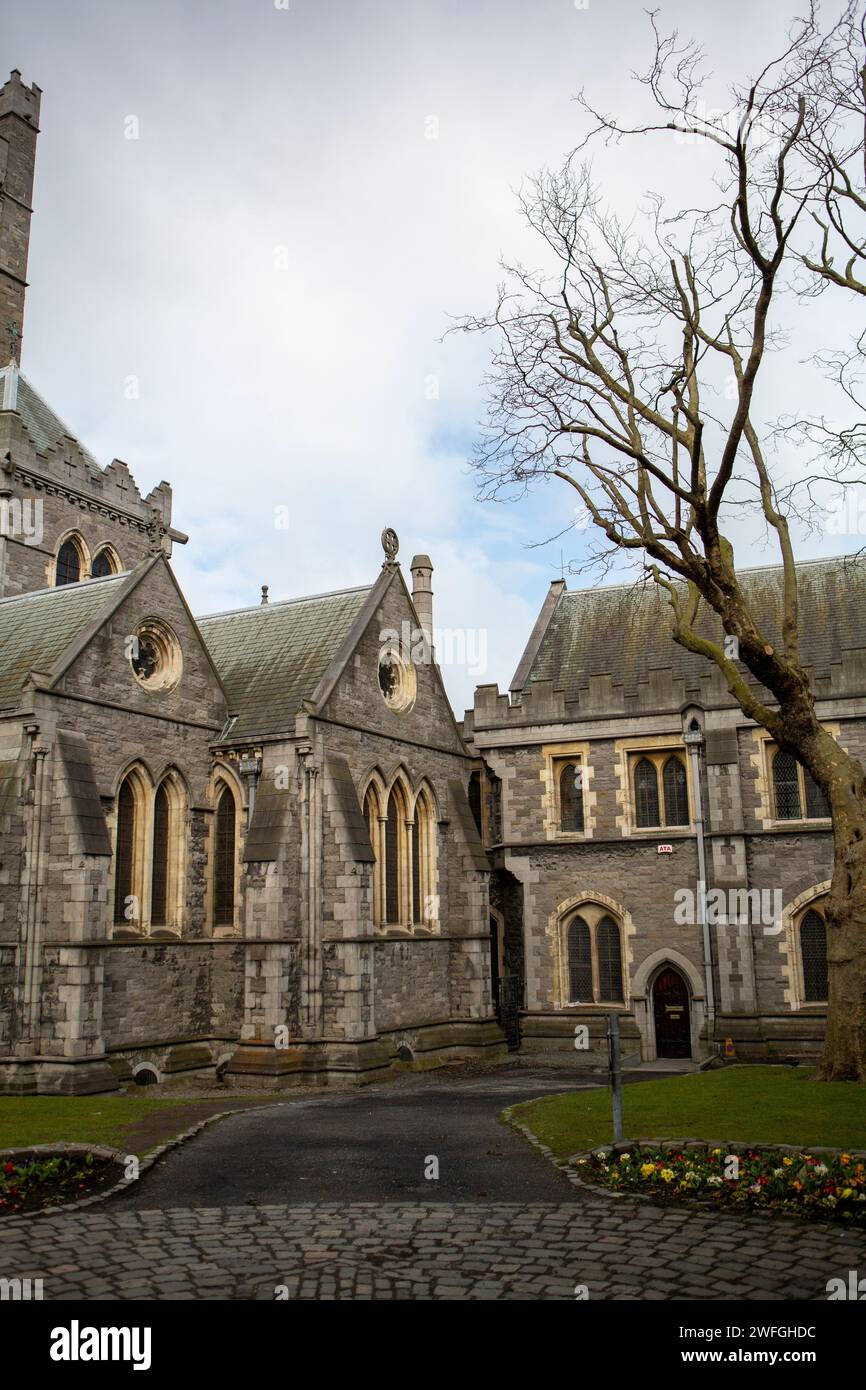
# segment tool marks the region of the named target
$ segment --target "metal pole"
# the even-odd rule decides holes
[[[706,885],[707,875],[705,837],[702,804],[701,774],[699,748],[704,736],[698,731],[687,731],[684,736],[691,762],[695,809],[695,824],[698,865],[697,903],[698,915],[698,925],[701,931],[704,961],[707,1019],[708,1030],[711,1040],[715,1022],[715,1005],[711,938],[706,909],[707,889]]]
[[[612,1094],[613,1120],[613,1142],[620,1142],[623,1138],[622,1107],[622,1080],[619,1017],[616,1013],[609,1013],[608,1020],[609,1063]]]

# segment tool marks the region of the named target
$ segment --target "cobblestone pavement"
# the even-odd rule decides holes
[[[645,1203],[590,1198],[582,1203],[327,1203],[139,1211],[99,1209],[32,1219],[7,1218],[0,1229],[0,1277],[43,1278],[45,1299],[274,1299],[278,1285],[289,1299],[573,1299],[576,1285],[586,1285],[590,1299],[825,1299],[827,1279],[866,1269],[866,1233],[790,1220],[661,1209]]]

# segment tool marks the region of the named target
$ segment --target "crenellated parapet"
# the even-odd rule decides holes
[[[69,535],[75,535],[82,556],[81,577],[88,578],[90,561],[102,550],[112,552],[112,568],[128,570],[159,548],[170,556],[173,541],[184,542],[187,538],[171,526],[172,489],[164,480],[143,496],[126,462],[115,459],[104,469],[29,384],[13,361],[0,371],[0,505],[3,511],[0,528],[0,595],[43,588],[54,582],[53,565],[59,547]]]

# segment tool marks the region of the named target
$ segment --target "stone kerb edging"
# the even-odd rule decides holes
[[[725,1154],[738,1155],[748,1152],[759,1153],[771,1152],[786,1155],[799,1155],[806,1152],[818,1158],[836,1158],[847,1152],[854,1159],[866,1163],[866,1150],[835,1148],[823,1146],[752,1143],[736,1141],[641,1137],[631,1140],[596,1146],[573,1154],[566,1159],[559,1159],[552,1150],[541,1142],[530,1128],[514,1117],[514,1107],[509,1107],[502,1112],[501,1118],[511,1127],[519,1132],[576,1186],[603,1198],[618,1200],[626,1199],[648,1202],[655,1200],[652,1194],[631,1191],[616,1192],[598,1183],[585,1181],[575,1171],[575,1165],[594,1156],[610,1157],[619,1154],[649,1152],[660,1153],[705,1152],[721,1148]],[[753,1213],[776,1217],[798,1213]]]
[[[564,1174],[574,1186],[589,1189],[592,1185],[585,1183],[574,1171],[571,1165],[571,1159],[565,1160],[559,1159],[549,1147],[543,1144],[530,1128],[514,1117],[514,1107],[509,1107],[501,1112],[501,1119],[519,1133],[551,1163]],[[611,1192],[605,1189],[598,1189],[607,1195],[618,1199],[630,1194]],[[520,1102],[521,1105],[532,1102]]]
[[[20,1213],[0,1219],[0,1232],[8,1222],[20,1219],[26,1220],[78,1211],[105,1201],[132,1186],[167,1153],[189,1140],[210,1124],[232,1115],[248,1113],[266,1107],[254,1105],[211,1115],[141,1157],[128,1152],[101,1145],[70,1142],[23,1146],[0,1150],[0,1162],[24,1155],[61,1156],[65,1154],[91,1154],[96,1157],[112,1160],[125,1168],[131,1157],[138,1158],[138,1174],[136,1178],[123,1177],[114,1185],[106,1190],[73,1202],[62,1203],[33,1212]]]
[[[804,1144],[796,1145],[764,1142],[758,1143],[712,1139],[708,1140],[640,1137],[634,1140],[622,1141],[607,1145],[600,1145],[571,1155],[565,1162],[569,1164],[595,1156],[610,1157],[627,1153],[644,1151],[671,1154],[685,1152],[704,1152],[720,1149],[727,1155],[741,1155],[747,1153],[779,1153],[783,1155],[801,1155],[807,1153],[811,1156],[837,1158],[846,1153],[854,1159],[866,1163],[866,1150],[827,1147]]]

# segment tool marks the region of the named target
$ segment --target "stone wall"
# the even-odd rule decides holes
[[[437,1023],[448,1020],[451,1015],[449,993],[449,944],[441,940],[412,941],[404,940],[379,940],[374,943],[375,998],[376,1020],[379,1031]]]
[[[186,944],[143,940],[139,943],[125,942],[106,946],[102,953],[104,963],[103,1034],[107,1050],[114,1050],[238,1036],[241,1021],[243,982],[243,945],[233,941],[212,941]]]
[[[623,775],[625,749],[660,746],[683,733],[679,716],[617,722],[606,716],[520,728],[519,709],[484,690],[482,728],[474,731],[472,746],[502,783],[503,846],[494,854],[498,881],[493,899],[513,937],[515,917],[522,916],[526,998],[525,1033],[547,1028],[537,1020],[561,1011],[562,948],[556,925],[564,909],[585,897],[614,906],[622,921],[627,979],[641,1013],[648,970],[665,957],[700,986],[699,1009],[705,1008],[703,939],[697,920],[676,920],[678,893],[687,888],[697,904],[699,871],[694,829],[634,830]],[[731,710],[707,714],[707,735],[702,754],[701,794],[704,810],[708,889],[748,889],[764,893],[763,904],[788,909],[818,891],[832,873],[832,835],[826,822],[780,825],[773,820],[766,764],[755,728]],[[734,1036],[745,1052],[797,1050],[819,1044],[824,1010],[817,1006],[792,1010],[792,955],[797,949],[789,910],[784,929],[773,919],[745,924],[721,921],[711,929],[717,1037]],[[556,829],[549,758],[580,746],[584,749],[586,833],[565,836]],[[824,721],[858,757],[866,753],[866,723],[846,716],[847,706],[840,701],[819,711]],[[528,702],[534,710],[543,704],[540,696]],[[657,852],[664,841],[672,852]]]
[[[419,1016],[444,1020],[453,1010],[451,995],[464,971],[467,957],[459,952],[450,956],[443,943],[454,938],[475,938],[480,945],[470,988],[458,989],[462,1017],[489,1018],[489,930],[486,874],[476,870],[448,785],[455,780],[465,790],[469,783],[470,763],[454,724],[450,708],[432,665],[417,665],[417,695],[412,710],[401,714],[388,709],[378,689],[378,663],[383,631],[401,631],[404,622],[414,625],[414,615],[401,585],[395,580],[358,646],[354,658],[323,712],[332,723],[321,723],[323,745],[347,759],[360,804],[370,775],[376,770],[387,785],[399,767],[414,793],[424,784],[432,791],[438,815],[437,856],[438,926],[433,934],[421,927],[386,947],[373,925],[369,888],[371,867],[348,864],[334,827],[326,824],[324,843],[325,937],[359,936],[379,941],[372,957],[373,1016],[377,1032],[419,1022]],[[336,996],[326,1009],[340,1006]],[[332,978],[338,983],[343,972],[337,970]]]

